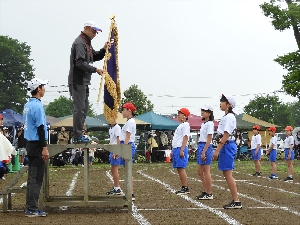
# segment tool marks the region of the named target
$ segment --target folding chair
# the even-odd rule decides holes
[[[251,154],[248,150],[248,146],[246,145],[247,146],[242,146],[240,150],[241,151],[240,154],[240,159],[243,160],[250,160],[251,158]]]

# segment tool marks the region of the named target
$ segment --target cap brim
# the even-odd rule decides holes
[[[103,32],[102,31],[100,28],[96,27],[92,27],[93,29],[99,32]]]

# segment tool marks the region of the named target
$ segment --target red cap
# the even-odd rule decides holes
[[[253,125],[253,129],[260,130],[260,126],[256,125],[254,127]]]
[[[285,131],[293,131],[293,130],[292,126],[287,126],[285,129]]]
[[[179,110],[178,111],[182,113],[186,116],[188,117],[190,115],[190,111],[186,108],[182,108]]]
[[[133,113],[134,112],[136,111],[136,107],[134,106],[135,105],[130,102],[126,103],[123,105],[123,109],[124,108],[130,109]]]
[[[267,130],[271,131],[276,132],[276,127],[271,127]]]
[[[0,119],[3,119],[3,117],[0,113]]]

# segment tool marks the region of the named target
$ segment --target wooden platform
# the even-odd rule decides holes
[[[89,148],[103,148],[121,157],[125,160],[125,196],[91,196],[89,193],[89,168],[88,157],[84,157],[84,190],[82,196],[49,196],[49,159],[46,163],[44,179],[43,185],[40,193],[39,204],[39,208],[43,211],[43,207],[50,206],[48,207],[67,206],[96,206],[100,205],[109,206],[128,206],[128,212],[131,214],[132,210],[132,152],[131,145],[119,145],[97,144],[70,144],[66,145],[47,145],[50,157],[51,157],[62,152],[68,148],[80,148],[84,150],[84,156],[89,156]],[[12,204],[11,193],[26,193],[26,187],[15,187],[16,184],[28,169],[28,167],[22,167],[18,173],[12,178],[8,185],[4,188],[2,193],[3,199],[3,212],[7,212],[12,209]],[[63,172],[60,173],[63,177]]]

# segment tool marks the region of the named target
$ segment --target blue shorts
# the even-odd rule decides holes
[[[289,148],[285,148],[285,158],[283,159],[288,160],[294,160],[294,150],[291,151],[291,157],[292,158],[288,159],[289,150],[291,150]]]
[[[274,149],[272,151],[271,149],[269,156],[270,154],[269,158],[270,162],[276,162],[277,151],[278,150]]]
[[[218,169],[222,171],[233,170],[234,168],[234,159],[237,152],[237,147],[234,141],[230,141],[228,144],[224,144],[224,145],[222,148],[219,153],[218,162]]]
[[[206,161],[203,161],[201,158],[202,153],[205,145],[207,143],[203,142],[199,142],[198,144],[197,159],[197,164],[202,165],[210,165],[212,161],[212,157],[214,152],[214,150],[212,146],[212,144],[210,144],[206,152],[205,151]]]
[[[177,147],[179,148],[174,148],[172,154],[172,160],[173,168],[183,168],[185,169],[187,167],[188,163],[188,149],[189,148],[185,147],[184,152],[184,158],[181,158],[180,155],[180,151],[181,147]]]
[[[256,156],[255,153],[256,149],[252,149],[251,152],[252,160],[260,160],[261,156],[261,147],[260,149],[259,147],[258,152]]]
[[[120,165],[121,157],[116,158],[118,159],[113,159],[112,157],[113,153],[111,151],[109,157],[110,165],[117,166],[119,166]]]
[[[135,154],[136,150],[135,144],[132,142],[130,142],[127,144],[131,144],[132,148],[132,162],[133,164],[135,160],[134,159]],[[121,158],[120,159],[120,165],[125,166],[125,160]],[[119,143],[124,144],[124,141],[122,141]]]

